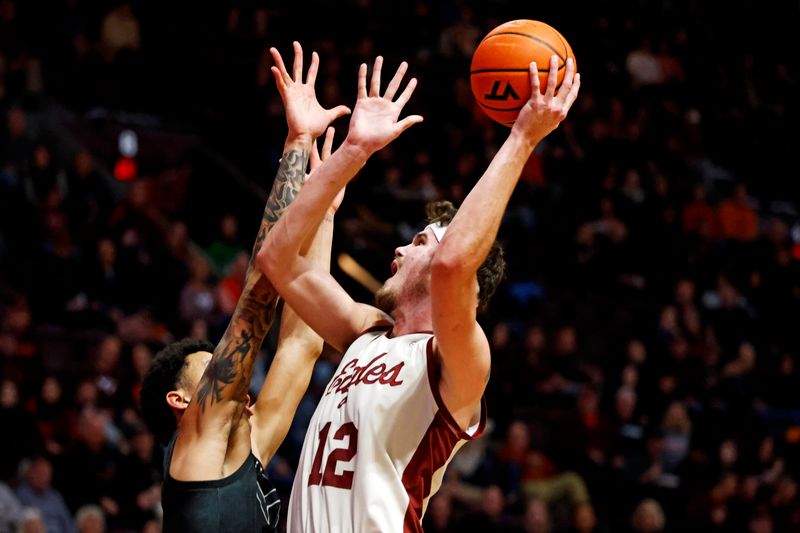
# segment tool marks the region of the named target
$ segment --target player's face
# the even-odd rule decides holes
[[[430,227],[416,234],[411,243],[395,249],[395,257],[391,264],[392,277],[388,278],[377,294],[378,305],[382,310],[389,312],[404,298],[414,298],[424,294],[428,294],[430,285],[430,269],[434,252],[439,243]]]

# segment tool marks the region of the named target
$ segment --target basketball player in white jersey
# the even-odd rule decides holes
[[[532,95],[520,112],[510,134],[457,213],[450,203],[434,205],[431,223],[407,245],[396,249],[390,276],[376,296],[378,308],[354,302],[329,274],[300,256],[300,246],[320,222],[338,191],[353,178],[369,157],[423,118],[415,115],[397,120],[417,84],[413,78],[395,100],[407,67],[403,62],[381,96],[381,56],[376,59],[368,88],[366,63],[359,66],[358,95],[346,138],[341,147],[326,160],[267,237],[257,262],[286,302],[331,345],[345,353],[310,422],[291,495],[288,520],[289,532],[419,531],[428,500],[439,488],[446,465],[462,443],[482,433],[486,415],[482,400],[491,367],[489,343],[475,316],[502,275],[502,258],[493,243],[506,206],[523,167],[538,142],[559,125],[578,95],[580,80],[569,61],[561,88],[556,95],[557,57],[552,57],[545,91],[542,95],[535,63],[530,68]]]

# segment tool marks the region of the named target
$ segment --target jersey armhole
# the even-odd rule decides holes
[[[434,337],[430,336],[426,346],[427,370],[429,385],[436,404],[444,419],[451,430],[462,440],[473,440],[481,436],[484,432],[486,427],[487,411],[485,396],[481,397],[480,408],[480,418],[477,424],[470,427],[465,431],[457,423],[443,401],[439,388],[440,366],[433,350],[433,343]]]
[[[360,332],[356,338],[358,338],[368,333],[383,332],[389,332],[393,327],[393,323],[385,320],[381,320],[376,322],[367,328]]]

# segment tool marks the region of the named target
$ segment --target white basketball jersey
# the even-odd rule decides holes
[[[485,405],[481,406],[480,423],[466,432],[460,429],[441,401],[438,386],[438,367],[432,353],[433,337],[430,333],[416,333],[393,338],[385,331],[363,333],[349,348],[325,391],[309,425],[295,478],[288,509],[288,532],[391,532],[422,531],[421,522],[429,498],[439,489],[446,466],[455,453],[466,441],[480,435],[485,425]]]

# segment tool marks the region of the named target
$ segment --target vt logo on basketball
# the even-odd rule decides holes
[[[483,96],[487,100],[496,100],[505,101],[510,99],[519,100],[519,97],[513,88],[510,82],[506,81],[505,84],[505,90],[500,94],[500,87],[503,82],[500,79],[493,82],[490,94],[489,92]]]

